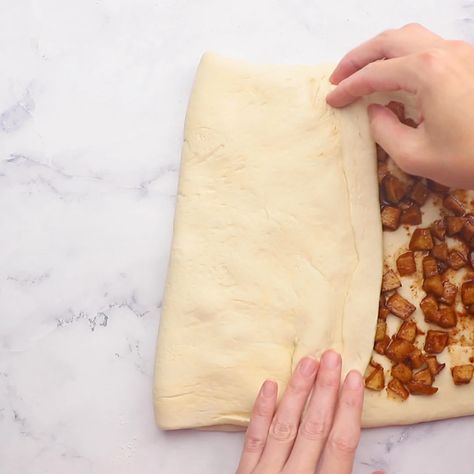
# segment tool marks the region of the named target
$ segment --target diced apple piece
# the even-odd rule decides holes
[[[439,274],[438,269],[437,260],[432,256],[427,256],[423,258],[422,262],[423,274],[424,278],[426,278],[434,276]]]
[[[413,374],[413,381],[416,382],[422,383],[426,385],[432,385],[433,381],[433,377],[428,367]]]
[[[465,218],[463,228],[460,234],[461,238],[469,245],[472,246],[474,242],[474,215],[470,214]]]
[[[433,236],[440,240],[444,240],[445,239],[446,231],[446,223],[444,219],[440,219],[433,222],[430,227],[431,232]]]
[[[466,211],[464,206],[456,196],[452,194],[448,194],[443,200],[443,206],[447,209],[453,212],[455,215],[459,216],[463,216],[466,212]]]
[[[387,316],[391,313],[390,312],[385,306],[380,306],[379,308],[379,312],[378,317],[379,319],[386,320]]]
[[[443,290],[443,295],[440,299],[440,302],[444,303],[448,305],[453,305],[455,302],[456,297],[458,289],[456,285],[455,285],[449,281],[445,281],[443,284],[444,292]]]
[[[423,284],[423,290],[429,294],[433,294],[438,297],[442,297],[444,292],[443,282],[440,275],[435,275],[424,279]]]
[[[374,344],[374,351],[381,355],[385,355],[386,349],[388,346],[390,342],[390,337],[386,334],[382,341],[379,341]]]
[[[414,257],[414,252],[409,251],[402,254],[397,258],[396,262],[397,270],[401,276],[405,276],[410,275],[416,272],[416,265]]]
[[[474,304],[474,282],[472,279],[471,281],[467,281],[462,284],[461,289],[461,297],[462,301],[465,306],[472,305]]]
[[[395,176],[389,173],[383,178],[382,183],[385,198],[389,203],[396,204],[404,197],[407,191],[407,185]]]
[[[409,245],[410,250],[414,251],[419,250],[431,250],[434,245],[430,230],[426,228],[416,228],[413,233]]]
[[[453,380],[456,385],[468,384],[470,383],[474,373],[474,366],[469,364],[463,365],[456,366],[451,369],[452,373]]]
[[[425,341],[424,349],[427,353],[431,354],[435,354],[440,353],[444,350],[448,342],[448,333],[443,331],[432,330],[428,330]]]
[[[439,308],[438,312],[439,316],[437,324],[443,328],[452,328],[456,326],[457,322],[457,315],[454,307],[442,304]]]
[[[415,184],[411,190],[410,195],[410,199],[420,206],[424,205],[429,195],[429,191],[426,185],[420,180]]]
[[[401,287],[401,283],[398,277],[394,271],[390,270],[389,270],[383,275],[382,282],[382,292],[385,292],[395,290]]]
[[[441,371],[445,366],[445,364],[440,364],[437,359],[436,356],[429,356],[425,357],[428,368],[433,376],[435,376],[441,372]]]
[[[425,317],[425,320],[429,322],[437,322],[438,318],[438,303],[436,299],[432,295],[428,295],[420,302],[420,306]]]
[[[427,180],[427,185],[430,190],[439,193],[443,194],[448,193],[450,188],[435,181],[428,179]]]
[[[376,391],[380,391],[384,388],[385,384],[384,375],[384,371],[382,367],[374,369],[372,373],[366,378],[365,383],[366,388]]]
[[[391,341],[389,345],[385,351],[385,355],[391,360],[395,362],[405,362],[410,359],[411,354],[413,353],[416,348],[413,344],[403,339],[396,338]]]
[[[453,236],[459,233],[463,229],[465,221],[463,217],[453,216],[447,216],[446,219],[446,234],[449,236]]]
[[[435,394],[438,390],[438,388],[418,382],[408,382],[406,385],[411,395],[424,395],[429,396]]]
[[[445,262],[448,260],[448,247],[446,243],[442,242],[443,243],[435,244],[432,250],[431,251],[431,255],[437,259],[438,260]]]
[[[405,386],[403,385],[401,381],[396,378],[393,378],[388,384],[387,389],[388,395],[401,400],[405,400],[409,397],[409,393]]]
[[[397,337],[405,340],[412,343],[415,341],[417,334],[417,326],[415,321],[411,320],[407,320],[402,323],[397,333]]]
[[[383,341],[384,338],[386,334],[387,325],[385,320],[381,319],[380,318],[377,322],[375,338],[375,342]]]
[[[394,293],[388,300],[386,305],[390,312],[396,316],[402,319],[407,319],[416,309],[416,307],[398,293]]]
[[[391,371],[391,375],[395,378],[399,379],[401,382],[405,383],[410,381],[412,377],[412,369],[407,365],[401,362],[392,367]]]
[[[419,349],[415,347],[413,351],[409,357],[407,361],[411,366],[412,368],[416,369],[420,368],[425,365],[426,361],[425,362],[425,357],[423,354]]]
[[[400,223],[404,225],[420,225],[422,221],[422,215],[421,211],[419,207],[415,205],[401,211]]]
[[[401,210],[396,207],[386,206],[382,209],[381,214],[382,224],[385,230],[395,230],[399,228],[400,222]]]
[[[450,252],[449,250],[448,260],[449,266],[455,270],[458,270],[466,265],[467,261],[463,254],[456,250],[451,250]]]

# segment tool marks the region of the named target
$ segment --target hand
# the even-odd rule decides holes
[[[357,371],[351,371],[347,376],[339,396],[339,388],[341,373],[341,358],[336,352],[328,351],[322,357],[320,367],[316,360],[308,357],[302,359],[298,365],[278,406],[277,406],[277,386],[275,382],[267,380],[263,385],[257,397],[246,434],[243,452],[237,474],[275,474],[279,473],[298,474],[314,474],[319,461],[321,460],[320,474],[350,474],[360,435],[360,425],[364,387],[362,377]]]
[[[334,107],[343,107],[353,102],[359,97],[378,91],[388,91],[403,90],[416,96],[420,124],[417,130],[402,124],[390,110],[380,105],[369,105],[369,115],[373,137],[397,163],[402,169],[411,174],[424,176],[451,187],[474,188],[474,47],[465,42],[445,40],[419,25],[408,25],[400,29],[386,31],[351,51],[342,59],[331,76],[331,81],[338,86],[327,96],[327,102]]]

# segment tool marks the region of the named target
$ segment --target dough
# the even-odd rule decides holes
[[[409,239],[404,229],[386,234],[382,243],[376,172],[375,147],[369,132],[366,110],[367,102],[410,101],[401,94],[376,95],[338,112],[325,103],[331,66],[256,66],[207,54],[201,61],[187,115],[173,244],[158,344],[154,396],[156,419],[162,429],[217,427],[221,429],[245,427],[257,391],[266,377],[278,381],[281,394],[297,361],[306,354],[319,355],[324,349],[333,348],[343,353],[344,373],[353,368],[364,371],[372,353],[382,269],[383,246],[387,260],[393,262]],[[454,346],[437,358],[448,365],[435,379],[440,392],[431,397],[410,396],[406,403],[388,399],[386,392],[366,392],[363,426],[413,423],[474,413],[474,382],[464,387],[454,386],[448,367],[469,362],[471,347]],[[410,277],[404,277],[401,293],[415,303],[424,295],[411,289]],[[425,226],[434,220],[435,206],[423,207]],[[389,317],[389,335],[393,334],[401,323],[396,317]],[[427,329],[419,307],[415,314],[419,328]],[[474,339],[474,323],[467,337]],[[378,358],[387,367],[388,359]]]
[[[266,377],[278,381],[282,393],[294,366],[302,356],[333,348],[342,353],[345,373],[353,368],[363,371],[371,357],[382,269],[382,244],[374,143],[370,137],[365,107],[360,103],[338,112],[326,104],[331,66],[256,66],[207,54],[201,60],[187,115],[172,251],[158,342],[154,398],[157,423],[164,429],[170,429],[224,425],[245,426],[257,391]]]

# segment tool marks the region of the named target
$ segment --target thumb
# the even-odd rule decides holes
[[[401,169],[410,174],[417,175],[423,175],[424,171],[424,162],[418,152],[419,149],[420,135],[419,131],[400,122],[397,116],[389,108],[376,104],[370,104],[368,110],[371,131],[374,139],[394,160]]]

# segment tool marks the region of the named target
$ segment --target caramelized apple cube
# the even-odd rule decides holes
[[[449,191],[449,187],[448,187],[429,179],[427,179],[427,184],[429,189],[434,192],[442,194],[448,193]]]
[[[470,383],[474,373],[474,366],[469,364],[465,364],[467,365],[462,365],[456,366],[451,369],[452,373],[453,380],[456,385],[468,384]]]
[[[440,298],[440,302],[444,303],[448,305],[453,305],[455,302],[456,295],[458,290],[456,285],[446,280],[443,284],[444,291],[443,292],[443,296]]]
[[[384,388],[385,384],[384,375],[384,371],[382,367],[378,367],[380,368],[375,368],[365,380],[365,387],[371,390],[380,391]]]
[[[406,385],[411,395],[424,395],[429,396],[435,394],[438,390],[438,388],[418,382],[408,382]]]
[[[422,220],[422,215],[419,207],[415,205],[401,211],[400,223],[406,225],[417,225],[421,224]]]
[[[378,317],[379,319],[386,320],[387,316],[391,313],[390,312],[385,306],[380,306],[379,308],[379,312]]]
[[[466,212],[464,205],[461,202],[456,196],[452,194],[448,194],[443,200],[443,206],[447,209],[451,211],[456,215],[459,216],[463,216]]]
[[[424,205],[429,195],[429,191],[426,185],[420,180],[415,184],[411,190],[410,195],[410,199],[420,206]]]
[[[439,316],[437,324],[443,328],[451,328],[456,326],[457,322],[457,315],[454,307],[442,304],[439,308],[438,312]]]
[[[443,296],[444,290],[443,283],[440,275],[435,275],[424,279],[423,284],[423,289],[426,293],[430,294],[434,294],[435,296],[439,297]]]
[[[385,320],[381,319],[380,318],[377,322],[375,338],[375,342],[378,342],[383,340],[386,334],[387,325]]]
[[[414,257],[414,252],[409,251],[402,254],[397,258],[396,262],[397,270],[401,276],[405,276],[410,275],[416,272],[416,265]]]
[[[474,282],[472,279],[471,281],[467,281],[462,284],[461,289],[461,297],[463,304],[467,306],[469,305],[473,305],[474,303]]]
[[[419,250],[431,250],[434,245],[430,230],[426,228],[417,228],[413,233],[409,245],[410,250],[414,251]]]
[[[449,266],[455,270],[458,270],[466,265],[467,261],[463,254],[456,250],[451,250],[452,251],[449,251],[448,260]]]
[[[430,227],[431,232],[433,236],[440,240],[444,240],[445,239],[446,231],[446,223],[444,219],[440,219],[433,222]]]
[[[401,283],[397,275],[392,270],[388,270],[383,276],[382,281],[382,292],[385,292],[395,290],[401,287]]]
[[[463,217],[453,216],[447,216],[446,219],[446,234],[449,236],[453,236],[459,233],[463,229],[465,221]]]
[[[396,316],[402,319],[407,319],[416,309],[416,307],[398,293],[394,293],[388,300],[386,305],[390,312]]]
[[[382,224],[385,230],[395,230],[399,227],[400,223],[401,210],[396,207],[386,206],[382,209],[381,214]]]
[[[407,320],[402,323],[397,333],[397,337],[405,340],[412,343],[415,341],[417,334],[417,326],[415,321],[411,320]]]
[[[426,385],[432,385],[433,381],[433,377],[428,367],[419,371],[413,374],[413,381],[416,382],[422,383]]]
[[[460,234],[461,238],[469,245],[472,245],[474,241],[474,215],[470,214],[471,215],[466,216],[464,223],[463,228]]]
[[[438,269],[437,260],[432,256],[427,256],[423,258],[422,262],[423,274],[424,278],[426,278],[434,276],[439,274]]]
[[[423,313],[426,321],[431,322],[437,322],[438,318],[438,303],[436,299],[432,295],[428,295],[420,302],[420,306]]]
[[[431,251],[431,255],[438,260],[445,262],[448,260],[448,247],[446,243],[442,242],[443,243],[435,244],[432,250]]]
[[[433,376],[435,376],[441,372],[441,371],[445,366],[445,364],[440,364],[437,359],[436,356],[429,356],[425,357],[428,368]]]
[[[382,183],[384,194],[386,201],[393,204],[397,204],[405,195],[407,191],[407,185],[395,176],[389,173],[383,178]]]
[[[387,390],[388,394],[396,399],[405,400],[409,397],[409,393],[408,391],[399,379],[395,378],[394,378],[388,383]]]
[[[448,342],[448,333],[444,331],[432,330],[428,330],[425,341],[424,349],[427,353],[431,354],[435,354],[440,353],[444,350]]]
[[[412,377],[412,369],[407,365],[401,362],[392,367],[391,371],[391,375],[395,378],[396,378],[402,382],[405,383],[410,381]]]
[[[416,350],[415,346],[411,343],[403,339],[395,338],[389,344],[385,351],[385,355],[391,360],[395,362],[406,362],[410,360],[410,355]]]
[[[405,362],[409,364],[412,368],[416,369],[420,368],[425,365],[426,361],[425,362],[425,357],[421,351],[416,346],[408,358]]]
[[[390,337],[387,335],[385,335],[382,341],[375,342],[374,347],[374,351],[381,355],[385,355],[386,349],[388,346],[390,342]]]

